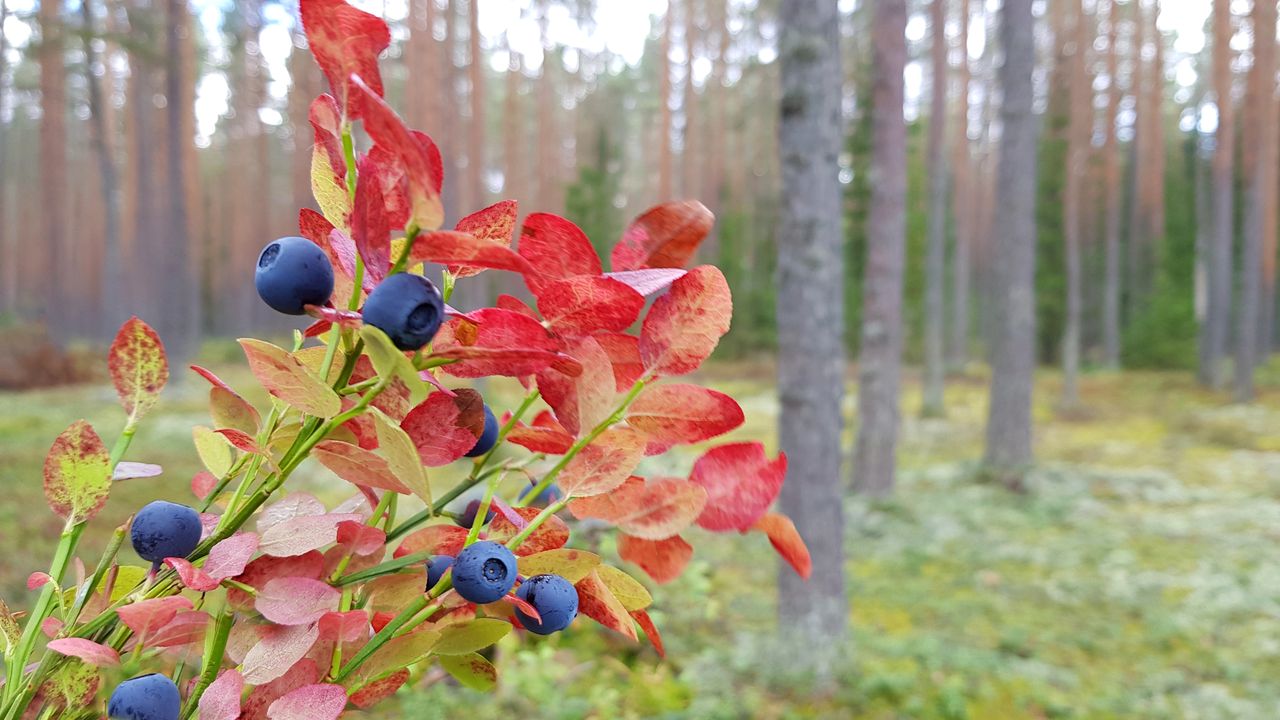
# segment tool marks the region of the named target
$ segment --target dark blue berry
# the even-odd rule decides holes
[[[480,541],[466,547],[458,555],[453,566],[453,584],[459,595],[469,602],[480,604],[492,603],[504,597],[514,584],[517,574],[517,561],[511,551],[504,546],[490,541]]]
[[[444,317],[444,305],[441,295],[431,281],[421,276],[408,273],[398,273],[383,280],[368,296],[362,312],[364,323],[378,328],[386,334],[397,348],[408,351],[418,350],[430,342],[438,330]]]
[[[530,506],[543,507],[553,502],[559,501],[563,496],[563,494],[556,484],[552,483],[536,495],[528,503]],[[532,490],[534,486],[530,486],[523,489],[518,498],[522,501],[527,497]]]
[[[474,445],[464,456],[468,457],[478,457],[488,452],[496,444],[499,431],[499,424],[490,407],[486,404],[484,408],[484,425],[482,433]]]
[[[329,301],[334,288],[334,276],[331,262],[323,250],[313,242],[301,237],[283,237],[265,246],[258,259],[255,274],[255,287],[265,303],[279,312],[292,315],[305,314],[305,305],[323,305]]]
[[[458,515],[456,521],[459,526],[469,528],[473,526],[481,504],[481,501],[477,499],[467,503],[463,512]],[[493,518],[495,514],[495,509],[491,506],[488,510],[483,524],[489,523]]]
[[[181,710],[181,701],[178,689],[173,681],[165,676],[157,674],[147,674],[121,682],[111,694],[108,706],[108,716],[114,720],[178,720]]]
[[[454,557],[446,555],[435,555],[426,563],[427,573],[427,582],[425,590],[429,592],[434,587],[437,585],[444,574],[454,563]]]
[[[164,501],[153,501],[142,508],[133,519],[130,532],[132,545],[136,553],[145,560],[157,563],[168,557],[186,558],[200,542],[202,528],[199,513],[187,506]]]
[[[555,574],[543,574],[527,578],[516,591],[516,595],[533,606],[540,616],[542,620],[535,620],[518,608],[514,611],[522,624],[531,632],[541,635],[547,635],[565,629],[577,615],[579,598],[576,588],[565,578]]]

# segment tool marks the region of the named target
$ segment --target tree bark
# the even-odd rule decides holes
[[[1266,195],[1269,185],[1269,174],[1274,171],[1271,158],[1270,144],[1275,137],[1275,57],[1276,7],[1274,2],[1260,1],[1253,4],[1252,19],[1255,41],[1253,50],[1254,64],[1250,71],[1249,91],[1253,95],[1247,120],[1250,155],[1257,154],[1251,163],[1245,199],[1243,245],[1241,258],[1240,305],[1237,315],[1234,384],[1234,397],[1237,402],[1249,402],[1255,398],[1254,369],[1257,361],[1260,324],[1265,240],[1263,235],[1269,225],[1265,215],[1274,212],[1275,197]]]
[[[0,312],[12,312],[17,306],[18,266],[19,268],[16,233],[8,230],[6,213],[7,191],[3,176],[0,176]],[[7,37],[2,30],[9,12],[6,0],[0,0],[0,118],[4,117],[6,93],[5,80],[7,76]],[[0,121],[0,167],[5,167],[6,143],[6,124]]]
[[[1104,138],[1103,150],[1105,199],[1104,238],[1103,359],[1103,364],[1109,369],[1119,369],[1121,357],[1120,326],[1121,261],[1120,244],[1121,216],[1120,177],[1120,156],[1117,144],[1116,125],[1121,96],[1118,80],[1118,53],[1116,49],[1118,21],[1118,5],[1112,0],[1108,4],[1108,19],[1106,70],[1109,81],[1104,112]]]
[[[902,333],[902,302],[905,243],[906,142],[903,71],[906,60],[905,24],[906,16],[905,0],[880,0],[873,10],[871,195],[867,229],[867,249],[864,279],[861,342],[859,364],[858,429],[854,458],[854,483],[859,490],[875,497],[892,494],[896,471],[896,448],[900,417],[900,386]]]
[[[670,64],[671,38],[675,8],[672,3],[665,14],[660,34],[660,55],[658,64],[659,82],[658,99],[659,103],[658,144],[659,165],[658,170],[658,202],[664,202],[672,199],[673,187],[672,179],[673,163],[671,143],[672,125],[672,115],[670,105],[671,93],[671,69]]]
[[[844,347],[842,235],[838,157],[842,147],[839,29],[836,3],[829,0],[782,0],[779,44],[782,92],[778,140],[781,159],[782,205],[778,228],[778,312],[788,320],[779,325],[778,381],[781,406],[779,429],[780,444],[790,459],[790,479],[781,492],[780,507],[791,517],[814,556],[822,559],[823,570],[804,582],[787,567],[779,568],[778,611],[793,640],[791,661],[828,678],[847,625],[848,608],[845,596],[842,497],[840,480]],[[901,86],[901,65],[896,76]]]
[[[1002,134],[998,170],[995,224],[996,251],[994,260],[992,318],[992,377],[986,439],[985,463],[990,474],[1011,489],[1022,490],[1025,473],[1032,460],[1031,410],[1033,385],[1035,324],[1034,303],[1035,232],[1034,215],[1036,164],[1036,119],[1033,113],[1033,75],[1035,59],[1033,0],[1005,0],[1001,13],[999,38],[1006,57],[999,73],[1002,94],[1001,113]]]
[[[696,178],[700,177],[701,166],[696,160],[699,146],[695,138],[696,100],[693,72],[698,31],[696,21],[694,0],[683,0],[684,8],[684,37],[685,55],[682,103],[683,122],[681,160],[681,192],[685,198],[696,198],[702,193]]]
[[[1200,357],[1200,380],[1211,388],[1220,389],[1223,383],[1222,361],[1226,352],[1228,324],[1231,316],[1233,223],[1233,186],[1234,118],[1231,65],[1233,53],[1229,45],[1232,32],[1230,0],[1213,0],[1213,21],[1212,80],[1218,112],[1218,121],[1212,166],[1212,203],[1213,231],[1208,250],[1208,305]]]
[[[1069,63],[1069,116],[1063,214],[1065,227],[1066,311],[1062,351],[1063,385],[1061,403],[1064,408],[1071,409],[1079,405],[1078,377],[1080,364],[1082,299],[1081,280],[1081,205],[1082,185],[1087,168],[1086,148],[1088,127],[1092,119],[1085,113],[1092,110],[1092,92],[1088,84],[1085,61],[1085,50],[1088,40],[1087,21],[1082,0],[1075,0],[1073,4],[1074,20],[1073,50]]]
[[[952,291],[949,362],[952,369],[962,371],[967,364],[969,356],[971,259],[974,222],[974,204],[978,194],[972,186],[974,178],[968,133],[969,95],[971,76],[968,52],[968,44],[970,21],[970,0],[959,0],[959,63],[957,67],[958,88],[955,110],[952,171],[952,212],[954,228],[954,248],[952,264]]]
[[[164,319],[165,341],[171,360],[180,366],[198,351],[201,326],[199,288],[192,271],[192,252],[189,199],[192,176],[187,167],[188,147],[193,141],[194,69],[187,66],[188,54],[182,45],[188,38],[191,16],[185,0],[167,0],[166,45],[167,58],[165,84],[166,90],[167,138],[166,167],[168,204],[166,235],[164,241],[162,276],[158,280],[165,290],[161,315]],[[264,202],[269,195],[262,195],[259,201]]]
[[[64,310],[68,297],[65,280],[67,274],[62,267],[66,260],[66,219],[69,215],[64,194],[66,190],[66,95],[63,32],[59,2],[41,2],[38,13],[41,38],[38,57],[40,66],[41,118],[39,135],[42,237],[44,268],[41,277],[45,290],[40,316],[49,329],[51,337],[58,338],[63,330],[68,315]]]
[[[922,415],[927,418],[944,416],[944,297],[945,285],[947,172],[944,151],[945,141],[947,78],[945,0],[931,0],[930,9],[932,32],[932,79],[927,156],[929,183],[928,243],[926,262],[924,349],[925,359]]]
[[[468,0],[468,18],[469,22],[468,41],[468,91],[470,114],[468,121],[467,182],[468,190],[462,214],[473,212],[480,209],[485,203],[486,192],[484,183],[486,136],[484,65],[479,26],[479,0]],[[482,283],[486,276],[481,276]]]

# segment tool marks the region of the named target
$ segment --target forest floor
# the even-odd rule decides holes
[[[584,621],[551,639],[508,638],[499,647],[500,688],[486,697],[451,685],[429,671],[417,692],[400,695],[382,717],[663,718],[882,718],[1004,720],[1027,718],[1276,718],[1280,705],[1280,565],[1274,561],[1280,529],[1280,391],[1271,390],[1254,406],[1231,405],[1180,373],[1090,374],[1082,380],[1083,408],[1068,415],[1055,410],[1060,377],[1046,371],[1037,379],[1037,465],[1024,496],[974,480],[983,437],[986,379],[976,373],[949,383],[945,420],[918,420],[919,390],[911,378],[905,400],[900,480],[894,500],[872,503],[850,494],[846,502],[851,638],[833,690],[814,690],[779,666],[771,649],[779,630],[774,615],[776,557],[761,536],[690,535],[697,552],[684,578],[656,589],[653,615],[667,640],[668,660]],[[60,525],[45,509],[39,483],[42,458],[55,434],[82,415],[95,424],[109,444],[122,421],[110,387],[97,385],[0,395],[0,479],[7,492],[0,509],[0,594],[15,607],[29,604],[23,579],[46,563]],[[207,422],[205,384],[188,382],[171,390],[140,432],[129,459],[165,465],[163,478],[124,482],[111,498],[82,556],[91,563],[109,527],[154,497],[190,501],[187,481],[196,468],[189,427]],[[772,440],[776,407],[770,368],[760,364],[719,364],[698,378],[739,398],[749,422],[731,437]],[[299,486],[336,502],[346,490],[318,467],[299,473]],[[685,474],[697,450],[648,461],[647,473]],[[234,352],[218,346],[203,359],[218,370],[238,364]],[[499,381],[486,390],[495,407],[515,398],[515,388]],[[244,389],[252,381],[242,370],[223,376]],[[451,481],[448,472],[432,475],[441,489]]]

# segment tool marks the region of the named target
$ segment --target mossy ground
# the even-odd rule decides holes
[[[1046,371],[1037,379],[1037,464],[1024,496],[976,480],[982,441],[987,379],[977,374],[949,382],[945,420],[919,420],[919,387],[908,379],[898,492],[891,501],[871,503],[850,494],[847,500],[850,640],[832,687],[817,690],[776,662],[774,592],[777,562],[764,537],[690,533],[698,552],[685,577],[656,591],[655,619],[664,632],[670,659],[661,663],[647,645],[632,645],[582,620],[556,638],[508,638],[498,650],[501,685],[489,696],[456,688],[428,669],[414,694],[403,694],[380,714],[387,717],[710,718],[862,717],[997,720],[1024,718],[1274,718],[1280,703],[1280,567],[1273,561],[1280,515],[1280,392],[1268,390],[1254,406],[1233,406],[1180,373],[1093,374],[1083,379],[1083,408],[1066,415],[1058,410],[1059,377]],[[23,579],[46,563],[60,525],[45,509],[39,483],[42,458],[53,437],[71,421],[86,416],[110,443],[122,422],[109,386],[86,386],[0,396],[0,479],[8,492],[0,508],[0,592],[14,607],[28,604]],[[170,391],[140,432],[129,459],[164,464],[163,478],[121,483],[88,540],[83,557],[91,565],[108,529],[150,498],[190,499],[187,482],[197,469],[189,427],[206,421],[207,385],[193,378]],[[700,378],[740,399],[749,421],[733,438],[759,438],[772,445],[776,404],[767,365],[715,365]],[[321,468],[305,467],[296,485],[336,502],[348,492]],[[686,473],[696,449],[646,461],[648,473]],[[497,380],[486,391],[496,408],[515,403],[519,388]],[[218,347],[206,359],[218,369],[236,367],[234,354]],[[241,389],[251,384],[243,370],[227,370],[225,377]],[[448,488],[458,469],[432,474],[437,489]],[[609,537],[591,538],[604,553],[613,553]]]

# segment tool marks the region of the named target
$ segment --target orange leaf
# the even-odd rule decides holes
[[[690,525],[701,513],[707,500],[706,490],[693,483],[680,478],[658,478],[647,482],[633,476],[618,488],[607,494],[572,500],[568,507],[575,517],[600,519],[615,525],[624,532],[644,539],[661,540],[677,534]]]
[[[579,612],[604,626],[620,633],[634,641],[638,639],[631,617],[613,593],[601,580],[597,572],[593,571],[575,585],[579,596]]]
[[[362,485],[407,495],[413,492],[395,475],[386,459],[375,453],[355,445],[339,441],[329,440],[317,444],[312,451],[313,456],[323,465],[339,477],[358,486]]]
[[[679,535],[657,541],[640,538],[622,533],[618,538],[618,553],[622,559],[635,564],[658,583],[666,583],[678,578],[687,565],[693,553],[693,547]]]
[[[713,266],[699,266],[673,283],[669,292],[656,300],[642,324],[639,348],[646,369],[661,375],[682,375],[694,371],[713,352],[720,338],[729,330],[732,312],[732,297],[723,273]]]
[[[660,657],[665,659],[666,655],[661,636],[656,626],[645,609],[639,609],[631,611],[630,615],[636,620]]]
[[[789,518],[777,513],[767,513],[756,522],[752,529],[765,533],[776,551],[790,564],[801,577],[807,580],[811,576],[812,564],[811,557],[806,544]]]
[[[624,427],[616,427],[608,430],[584,448],[565,466],[557,481],[561,489],[568,495],[574,497],[584,497],[606,493],[620,486],[631,474],[642,459],[645,443],[643,436],[634,430]]]
[[[503,200],[459,220],[455,227],[457,231],[471,234],[480,239],[495,242],[505,248],[511,247],[518,211],[518,206],[516,200]],[[463,265],[450,265],[448,269],[457,277],[462,278],[474,276],[485,270],[485,266]]]
[[[634,270],[644,268],[683,268],[693,256],[702,241],[710,231],[714,222],[714,215],[700,202],[688,200],[663,203],[650,209],[638,217],[626,230],[611,256],[613,271]]]
[[[568,542],[570,531],[566,523],[559,516],[552,515],[517,548],[513,552],[519,556],[526,556],[563,547]],[[486,539],[500,543],[505,543],[523,530],[500,513],[492,519]],[[542,512],[540,508],[530,507],[512,508],[526,523]]]
[[[665,444],[696,443],[721,435],[738,427],[744,422],[744,414],[737,402],[728,395],[695,385],[683,384],[649,386],[636,399],[628,410],[627,423],[657,442]]]

